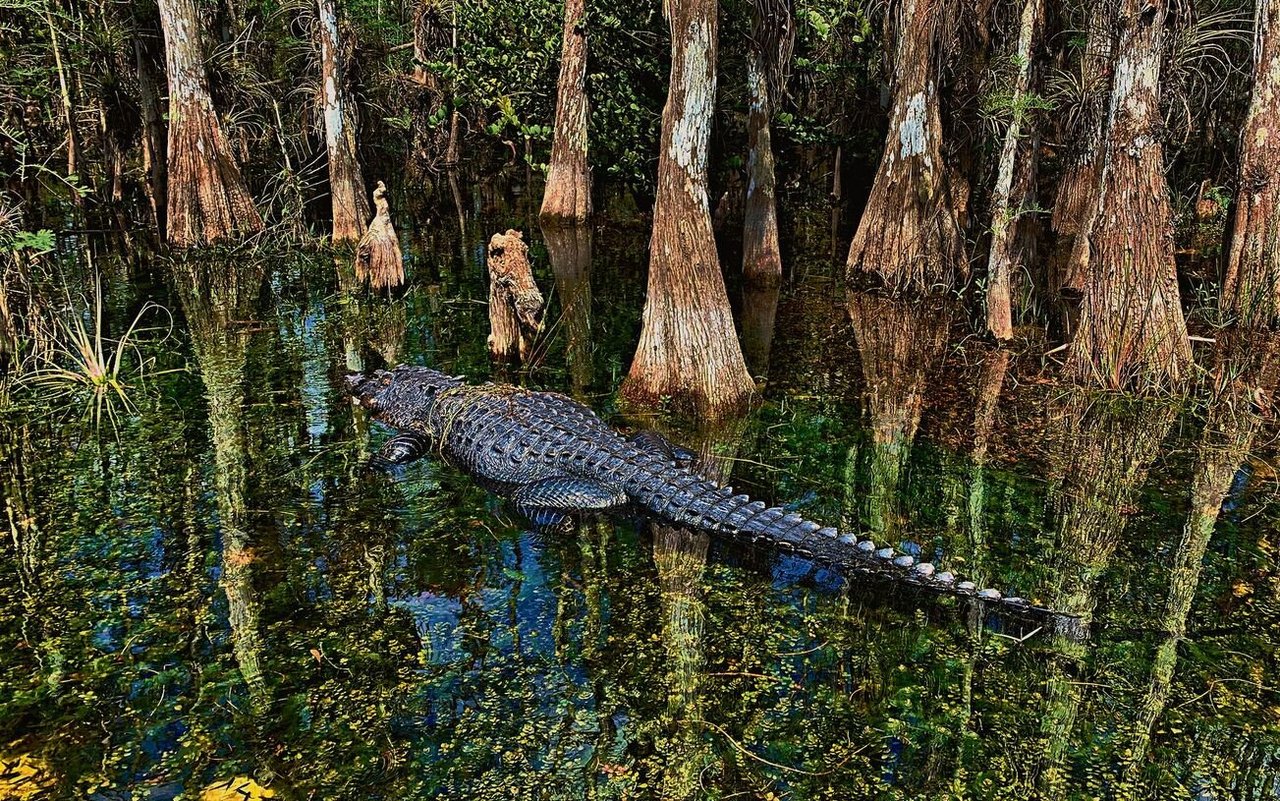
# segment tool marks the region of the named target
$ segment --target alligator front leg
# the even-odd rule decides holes
[[[374,466],[385,469],[403,466],[411,463],[425,456],[430,451],[430,442],[424,437],[418,434],[410,432],[401,432],[389,439],[370,460]]]

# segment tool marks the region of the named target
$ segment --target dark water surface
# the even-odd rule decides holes
[[[512,510],[451,469],[425,460],[388,479],[363,465],[387,432],[361,418],[342,393],[346,370],[404,361],[487,377],[484,243],[492,232],[523,227],[551,310],[533,369],[512,379],[576,394],[618,422],[611,404],[638,332],[646,241],[643,223],[624,220],[596,229],[589,265],[551,261],[526,199],[464,189],[462,220],[448,199],[403,228],[413,286],[397,301],[340,293],[329,256],[251,256],[129,271],[100,257],[112,331],[120,332],[147,299],[174,311],[175,336],[142,344],[158,360],[116,427],[91,425],[18,388],[3,423],[5,530],[0,560],[0,798],[194,799],[639,798],[1276,798],[1280,788],[1277,485],[1272,431],[1264,428],[1237,474],[1202,561],[1184,532],[1198,468],[1231,431],[1205,433],[1202,407],[1089,396],[1051,383],[1039,343],[1009,357],[969,337],[959,312],[911,309],[838,293],[821,211],[792,210],[794,278],[778,296],[731,290],[755,374],[769,377],[763,405],[746,421],[695,442],[738,489],[890,542],[913,541],[944,565],[1036,600],[1094,615],[1089,640],[1074,644],[950,600],[911,597],[845,580],[802,559],[749,549],[625,517],[583,521],[573,534],[532,534]],[[75,251],[64,261],[73,294],[93,283]],[[260,270],[266,281],[226,287],[226,270]],[[195,279],[221,287],[210,305],[183,289]],[[550,242],[557,255],[584,251],[577,241]]]

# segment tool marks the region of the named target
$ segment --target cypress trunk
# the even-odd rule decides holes
[[[746,280],[756,284],[775,285],[781,282],[782,270],[778,231],[775,184],[775,167],[771,141],[770,121],[772,105],[761,56],[753,51],[747,55],[747,75],[749,110],[747,125],[748,147],[748,184],[744,209],[743,234],[743,273]]]
[[[1098,3],[1091,16],[1084,52],[1081,57],[1079,80],[1085,91],[1085,102],[1075,123],[1064,128],[1063,135],[1079,142],[1060,179],[1051,219],[1051,225],[1058,239],[1050,268],[1050,280],[1054,288],[1075,295],[1084,289],[1088,262],[1087,240],[1079,235],[1088,229],[1096,212],[1104,148],[1103,137],[1106,120],[1105,99],[1110,90],[1113,47],[1111,20],[1106,3]]]
[[[1015,267],[1015,223],[1018,210],[1013,201],[1014,177],[1025,114],[1025,103],[1030,83],[1032,46],[1039,29],[1044,0],[1026,0],[1021,13],[1015,61],[1018,70],[1012,89],[1011,118],[1002,143],[995,187],[992,199],[992,239],[988,263],[987,304],[987,329],[996,339],[1007,340],[1012,337],[1012,311],[1011,288],[1012,274]]]
[[[562,53],[559,75],[553,141],[548,175],[540,216],[545,223],[584,223],[591,214],[590,173],[588,158],[588,124],[589,110],[585,87],[587,52],[587,40],[583,28],[584,0],[565,0],[565,8]]]
[[[1107,124],[1106,149],[1096,210],[1088,235],[1088,275],[1079,327],[1074,338],[1067,369],[1078,380],[1113,389],[1175,386],[1190,369],[1191,353],[1178,293],[1173,249],[1171,216],[1160,133],[1159,81],[1167,5],[1161,0],[1152,4],[1144,0],[1124,0],[1118,16],[1120,34]]]
[[[894,60],[896,82],[888,136],[873,188],[848,254],[847,269],[850,276],[865,272],[878,275],[891,290],[923,290],[953,286],[956,269],[964,270],[962,242],[955,208],[940,151],[942,134],[938,92],[938,19],[942,14],[942,0],[902,0],[895,16],[897,39]]]
[[[243,179],[233,153],[222,131],[209,93],[200,38],[199,15],[195,0],[160,0],[160,14],[165,39],[169,89],[168,172],[170,177],[168,196],[168,240],[173,246],[182,247],[211,244],[237,235],[261,231],[264,226]]]
[[[755,0],[753,31],[747,54],[747,84],[749,108],[747,123],[748,151],[748,182],[744,211],[743,244],[743,274],[747,281],[758,286],[776,286],[782,279],[782,265],[779,244],[775,168],[770,122],[783,93],[794,39],[790,0]]]
[[[1275,0],[1257,0],[1252,100],[1241,135],[1239,180],[1224,289],[1225,304],[1245,326],[1272,327],[1280,323],[1280,3]]]
[[[342,63],[337,13],[334,0],[318,0],[319,30],[323,105],[333,223],[332,238],[335,243],[358,241],[363,234],[370,211],[365,195],[364,183],[357,154],[356,130]]]
[[[713,0],[671,0],[667,6],[672,39],[672,64],[668,98],[664,107],[646,301],[640,340],[621,394],[631,404],[654,407],[666,399],[682,411],[695,412],[705,418],[722,418],[746,406],[753,388],[736,334],[714,242],[707,190],[707,157],[716,85],[717,5]]]
[[[156,226],[158,239],[164,240],[166,233],[168,167],[165,152],[167,136],[161,103],[160,83],[154,63],[144,47],[142,35],[136,33],[134,41],[140,109],[143,125],[142,145],[144,170],[147,174],[146,190]]]

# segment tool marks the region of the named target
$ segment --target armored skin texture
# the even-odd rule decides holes
[[[351,394],[374,418],[398,430],[376,459],[387,465],[405,464],[433,451],[496,493],[511,499],[536,525],[551,525],[571,514],[634,506],[665,522],[747,541],[766,544],[847,570],[872,572],[928,590],[967,597],[1051,622],[1051,628],[1070,634],[1073,618],[968,582],[891,548],[803,518],[800,514],[764,504],[707,480],[688,467],[693,455],[649,431],[628,440],[611,429],[583,404],[557,393],[532,391],[505,384],[467,385],[463,379],[423,367],[401,366],[393,370],[347,376]]]

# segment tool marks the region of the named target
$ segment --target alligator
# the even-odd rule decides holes
[[[1075,637],[1076,618],[976,584],[898,550],[813,521],[781,506],[769,506],[707,479],[693,468],[694,454],[647,430],[625,439],[582,403],[555,392],[533,391],[507,384],[470,385],[462,378],[424,367],[400,366],[394,369],[346,376],[352,399],[375,419],[397,430],[373,459],[384,466],[406,465],[434,451],[495,493],[511,500],[521,514],[540,527],[551,527],[574,515],[635,507],[666,523],[772,546],[841,568],[873,573],[929,591],[960,596],[1050,624],[1050,628]]]

